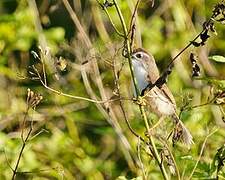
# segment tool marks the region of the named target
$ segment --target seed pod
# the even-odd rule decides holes
[[[61,71],[65,71],[68,63],[67,63],[66,59],[65,59],[62,57],[61,57],[56,61],[55,65],[56,64],[57,69],[59,69]]]
[[[193,53],[191,53],[190,56],[190,61],[192,65],[192,77],[196,77],[200,76],[200,68],[198,64],[197,63],[197,56]]]
[[[198,47],[202,44],[195,41],[191,41],[191,43],[194,47]]]
[[[204,32],[200,34],[200,37],[202,41],[201,44],[202,46],[206,44],[205,43],[208,39],[210,36],[208,34],[208,30],[205,30]]]
[[[111,7],[115,4],[111,2],[110,2],[107,0],[103,3],[103,7],[106,8]]]
[[[39,94],[35,93],[31,90],[28,88],[27,91],[27,104],[29,108],[33,108],[34,109],[40,102],[43,98],[43,96]]]

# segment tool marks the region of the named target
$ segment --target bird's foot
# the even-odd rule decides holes
[[[142,96],[138,96],[137,98],[133,98],[133,102],[141,106],[146,106],[147,104],[146,98],[145,100]]]

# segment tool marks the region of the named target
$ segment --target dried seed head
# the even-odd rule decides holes
[[[199,68],[198,64],[195,64],[192,68],[192,77],[199,77],[200,75],[200,66]]]
[[[202,44],[195,41],[191,41],[191,43],[194,47],[198,47]]]
[[[177,141],[178,142],[181,138],[183,134],[183,129],[181,128],[182,127],[177,124],[174,129],[172,140],[173,144],[173,147]]]
[[[193,53],[190,54],[190,58],[191,64],[198,62],[197,61],[197,55]]]
[[[29,108],[33,108],[34,109],[40,102],[43,98],[43,96],[39,94],[35,93],[31,90],[28,88],[27,91],[27,104]]]
[[[224,105],[225,103],[225,91],[221,91],[216,94],[216,98],[214,102],[215,104],[220,105]]]
[[[169,152],[168,149],[164,148],[162,150],[162,156],[165,161],[166,161],[167,165],[168,166],[171,173],[171,174],[175,175],[176,174],[175,165]]]
[[[200,76],[200,68],[198,64],[197,63],[197,56],[193,53],[191,53],[190,56],[190,61],[192,65],[192,77],[196,77]]]
[[[115,4],[112,2],[110,2],[107,0],[103,3],[103,8],[106,8],[111,7]]]
[[[206,41],[207,41],[210,36],[208,34],[208,30],[206,30],[200,34],[201,41],[202,39],[201,45],[204,45]]]
[[[212,17],[214,20],[223,24],[225,23],[225,5],[223,3],[219,3],[214,7]]]
[[[65,59],[62,57],[60,57],[56,62],[56,67],[61,71],[65,71],[68,63],[67,63],[66,59]]]
[[[214,25],[214,21],[206,21],[208,22],[204,22],[203,25],[203,29],[209,30],[215,34],[217,35],[217,33]]]

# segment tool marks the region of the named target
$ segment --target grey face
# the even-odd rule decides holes
[[[148,54],[144,52],[139,51],[137,52],[136,52],[132,54],[132,58],[140,61],[148,61],[149,59],[149,55]]]
[[[140,51],[138,51],[132,54],[132,62],[133,66],[136,66],[140,68],[144,68],[147,72],[148,69],[148,65],[147,67],[148,63],[148,62],[150,58],[150,57],[147,53]]]
[[[140,91],[142,91],[147,86],[149,82],[147,80],[148,73],[147,69],[148,69],[146,61],[150,60],[149,59],[149,55],[144,52],[136,52],[132,54],[132,63],[134,70],[134,74],[137,81],[137,84]],[[135,92],[134,95],[136,94]]]

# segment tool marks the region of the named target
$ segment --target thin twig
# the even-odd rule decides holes
[[[111,17],[109,14],[109,13],[106,7],[98,0],[96,0],[97,2],[105,12],[110,22],[110,23],[114,29],[117,34],[122,37],[124,37],[123,33],[122,33],[118,30]]]
[[[29,108],[27,105],[27,108],[25,112],[25,113],[22,124],[21,129],[22,129],[21,136],[22,141],[24,142],[24,130],[25,126],[28,113]]]
[[[57,167],[53,168],[55,167],[47,169],[43,169],[32,171],[17,171],[17,174],[20,174],[18,173],[23,174],[39,174],[39,173],[51,171],[52,170],[57,171],[60,169]]]
[[[211,136],[219,130],[217,129],[215,130],[206,136],[206,137],[202,145],[200,153],[197,161],[192,171],[190,176],[189,176],[188,180],[191,180],[194,173],[201,158],[205,147],[207,141],[210,136]]]
[[[193,40],[189,42],[189,44],[184,47],[171,61],[168,65],[167,67],[170,67],[179,56],[193,44],[193,42],[195,42],[205,30],[204,28]]]
[[[130,23],[128,34],[132,31],[132,27],[134,23],[136,16],[138,8],[139,5],[141,0],[137,0],[136,4],[135,5],[134,11],[133,11]]]
[[[161,76],[154,82],[156,83],[150,84],[142,91],[146,91],[144,90],[148,89],[148,91],[154,87],[154,86],[158,86],[158,87],[162,86],[165,82],[166,81],[161,81],[170,74],[168,74],[168,69],[170,69],[175,61],[176,60],[177,60],[179,56],[191,46],[193,45],[193,41],[194,42],[201,36],[204,31],[205,33],[206,28],[204,25],[203,28],[201,32],[191,41],[175,56],[167,66],[167,67],[163,72]],[[212,21],[212,17],[205,23],[208,24]]]
[[[140,142],[141,138],[138,138],[137,151],[138,158],[140,163],[141,169],[144,179],[145,180],[147,180],[147,178],[144,165],[141,158],[141,149],[140,148],[141,144],[141,140]]]
[[[19,154],[18,158],[16,162],[15,168],[13,169],[13,173],[12,180],[14,180],[16,176],[18,167],[22,156],[24,150],[27,142],[30,136],[33,129],[32,127],[32,123],[31,121],[30,128],[26,137],[24,140],[22,140],[23,143]]]
[[[15,168],[13,170],[12,180],[14,180],[15,179],[17,174],[17,170],[19,166],[19,164],[23,154],[23,152],[28,141],[32,132],[33,128],[33,120],[31,120],[28,132],[24,140],[24,132],[25,124],[29,109],[31,109],[31,108],[35,110],[36,107],[40,102],[43,98],[40,94],[36,93],[35,93],[29,89],[28,88],[27,94],[27,98],[26,102],[27,106],[25,116],[24,114],[24,119],[22,123],[22,127],[21,136],[22,146],[20,151],[19,154],[18,158],[16,162]]]
[[[31,137],[30,140],[32,140],[44,132],[50,133],[49,132],[49,131],[43,128],[42,129]]]
[[[7,157],[5,149],[3,150],[5,157],[6,161],[9,167],[12,171],[13,172],[14,171],[11,165],[10,164],[10,163]]]
[[[62,92],[52,88],[46,85],[44,81],[43,81],[41,76],[36,67],[33,64],[32,68],[33,68],[35,72],[38,77],[39,80],[44,87],[48,90],[56,94],[60,95],[74,99],[78,100],[82,100],[95,103],[99,104],[103,104],[108,102],[108,103],[120,100],[133,100],[129,98],[125,98],[119,99],[120,98],[115,99],[101,100],[96,100],[84,97],[78,96],[73,95],[65,93]]]
[[[134,12],[133,10],[132,17],[130,23],[129,32],[128,30],[128,35],[131,34],[130,37],[130,42],[131,40],[130,45],[132,51],[135,37],[135,35],[136,28],[135,21],[138,8],[139,5],[141,0],[137,0],[136,4],[135,5]]]

